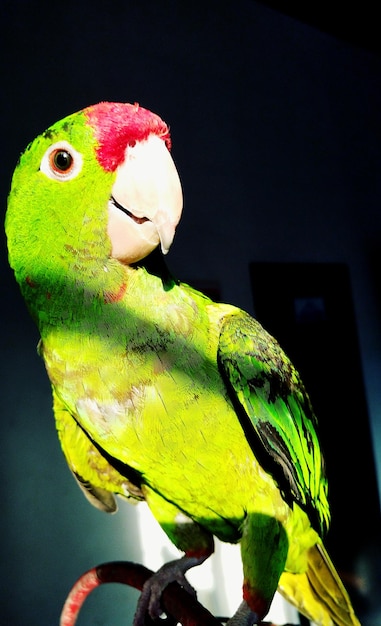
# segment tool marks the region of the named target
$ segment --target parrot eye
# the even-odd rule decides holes
[[[54,180],[65,181],[72,179],[81,171],[83,162],[81,154],[74,149],[67,141],[61,141],[49,147],[42,159],[40,169],[45,175]]]
[[[69,152],[65,150],[57,150],[50,155],[51,162],[51,166],[55,169],[60,172],[68,172],[71,168],[73,164],[73,158]]]

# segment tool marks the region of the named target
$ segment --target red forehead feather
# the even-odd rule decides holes
[[[97,157],[99,162],[106,171],[114,171],[124,159],[125,150],[128,145],[134,145],[136,141],[147,139],[150,134],[156,134],[164,140],[169,151],[171,147],[169,128],[159,116],[141,107],[137,104],[103,102],[87,108],[85,112],[89,124],[93,127],[97,143]]]

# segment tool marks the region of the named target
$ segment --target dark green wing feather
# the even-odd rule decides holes
[[[218,354],[219,366],[248,439],[258,459],[277,481],[285,499],[290,503],[294,500],[308,512],[312,524],[319,533],[325,532],[329,522],[329,509],[327,499],[327,484],[324,472],[324,465],[316,430],[316,419],[308,396],[297,372],[275,339],[268,334],[255,319],[242,311],[225,317],[221,330]]]

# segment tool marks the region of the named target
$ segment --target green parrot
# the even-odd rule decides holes
[[[173,579],[189,587],[184,575],[189,568],[203,562],[213,551],[213,537],[240,545],[243,568],[243,601],[228,624],[259,624],[266,615],[277,588],[302,613],[321,626],[353,626],[359,624],[347,594],[322,542],[329,523],[326,476],[312,406],[297,371],[274,339],[249,314],[234,306],[218,303],[172,277],[163,260],[172,243],[182,210],[182,188],[171,154],[169,127],[155,114],[136,104],[102,102],[79,111],[52,125],[28,146],[14,171],[6,218],[9,259],[23,296],[42,337],[38,347],[52,385],[54,412],[59,439],[70,469],[91,503],[107,512],[116,511],[116,495],[146,501],[154,516],[183,556],[160,569],[143,590],[133,624],[143,624],[146,611],[153,617],[160,615],[160,592]]]

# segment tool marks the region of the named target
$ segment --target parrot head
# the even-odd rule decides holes
[[[38,265],[40,259],[55,258],[56,262],[68,255],[74,258],[103,260],[108,256],[124,264],[132,264],[144,258],[160,244],[164,255],[169,251],[182,210],[182,192],[179,177],[170,153],[171,144],[168,126],[155,114],[136,104],[102,102],[79,111],[54,124],[32,142],[21,157],[13,176],[8,202],[6,225],[10,263],[15,270]]]

